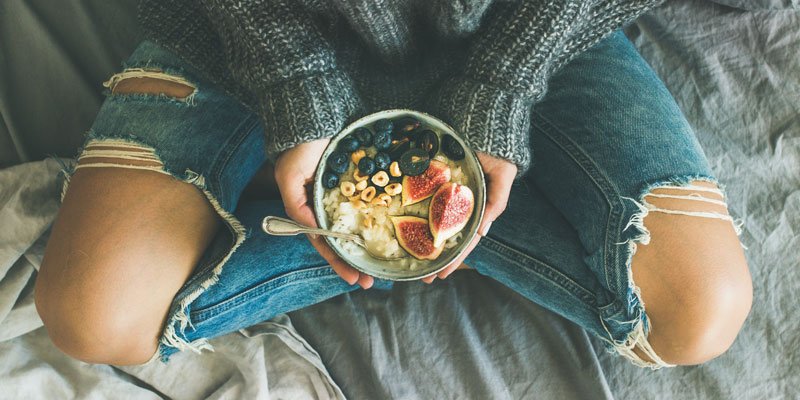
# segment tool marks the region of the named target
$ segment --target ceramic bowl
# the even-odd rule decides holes
[[[421,265],[412,270],[407,267],[396,265],[396,262],[379,260],[367,254],[359,256],[351,254],[338,244],[337,240],[326,236],[328,243],[337,255],[357,270],[377,278],[397,281],[416,280],[437,273],[442,270],[464,252],[476,234],[484,213],[486,194],[485,180],[481,166],[475,154],[461,137],[447,124],[431,115],[416,111],[403,109],[393,109],[370,114],[350,124],[334,137],[322,155],[316,174],[313,189],[313,200],[316,220],[320,228],[330,229],[331,225],[323,205],[323,198],[326,190],[322,183],[322,178],[328,157],[337,147],[340,140],[359,127],[369,127],[378,120],[384,118],[392,120],[406,116],[410,116],[419,120],[424,128],[438,133],[441,140],[442,134],[451,134],[465,150],[465,157],[461,170],[469,176],[470,188],[474,191],[475,205],[471,218],[463,230],[462,237],[456,246],[444,250],[436,260],[423,260]]]

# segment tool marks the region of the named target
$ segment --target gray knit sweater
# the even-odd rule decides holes
[[[147,37],[171,50],[202,71],[207,77],[262,117],[268,159],[274,160],[282,151],[300,143],[334,135],[349,122],[365,114],[388,108],[409,108],[429,112],[451,124],[475,150],[512,161],[523,174],[532,163],[528,137],[531,109],[546,91],[548,78],[570,59],[662,0],[505,0],[164,0],[141,0],[140,19]]]

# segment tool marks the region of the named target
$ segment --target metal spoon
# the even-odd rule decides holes
[[[368,254],[377,259],[387,261],[391,261],[404,258],[406,256],[394,257],[385,257],[372,253],[365,243],[362,237],[358,235],[331,231],[318,228],[313,228],[302,225],[292,220],[274,216],[266,216],[262,223],[262,229],[268,234],[279,236],[292,236],[305,233],[322,235],[340,238],[352,241],[361,247],[365,249]]]

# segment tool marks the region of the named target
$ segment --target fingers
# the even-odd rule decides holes
[[[297,172],[290,175],[277,177],[282,200],[287,214],[290,218],[302,224],[312,227],[317,227],[313,211],[308,203],[308,195],[305,187],[306,183],[305,178]]]
[[[326,261],[328,261],[334,271],[344,280],[351,285],[358,283],[364,289],[368,289],[374,285],[374,278],[368,275],[361,273],[345,262],[335,254],[322,237],[310,238],[309,236],[309,241]]]
[[[487,235],[492,222],[500,216],[505,210],[508,200],[512,183],[515,175],[505,172],[501,174],[491,175],[487,178],[487,202],[484,211],[484,216],[478,231],[482,237]]]
[[[315,235],[310,235],[309,239],[311,243],[324,259],[329,262],[334,271],[344,280],[350,285],[358,283],[362,288],[366,289],[372,286],[374,282],[373,278],[365,274],[362,274],[344,261],[332,250],[324,239]],[[287,215],[294,220],[302,224],[312,227],[318,227],[316,222],[313,210],[307,203],[308,196],[302,184],[298,182],[293,184],[289,183],[281,186],[281,192],[284,202]],[[298,205],[301,198],[303,203]],[[288,194],[284,196],[284,191]]]
[[[453,262],[449,265],[443,270],[439,272],[436,276],[442,279],[446,278],[460,266],[466,258],[473,250],[477,245],[481,239],[482,235],[476,235],[467,247],[465,251]]]
[[[313,181],[313,174],[303,174],[303,170],[295,168],[290,164],[289,166],[284,165],[276,166],[276,178],[287,215],[292,219],[306,226],[317,227],[315,215],[309,203],[309,196],[305,185]],[[345,262],[330,248],[323,238],[315,235],[309,235],[309,240],[322,257],[329,263],[334,271],[344,280],[351,285],[358,283],[364,290],[374,285],[374,278],[361,273]]]
[[[467,247],[465,251],[456,259],[452,262],[444,269],[436,274],[431,275],[422,279],[423,283],[432,283],[437,277],[441,279],[445,279],[460,266],[466,258],[478,244],[481,238],[481,235],[476,235]]]
[[[478,153],[478,158],[485,173],[487,192],[487,202],[484,209],[484,215],[478,230],[478,234],[473,239],[462,254],[457,259],[440,272],[422,279],[426,283],[431,283],[437,278],[444,279],[457,269],[476,246],[482,237],[487,235],[492,222],[498,218],[504,211],[507,205],[511,188],[517,172],[517,166],[511,162],[482,153]]]

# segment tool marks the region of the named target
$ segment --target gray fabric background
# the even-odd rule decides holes
[[[214,340],[218,351],[212,355],[183,354],[173,358],[174,368],[151,366],[121,369],[87,365],[67,358],[52,346],[32,308],[31,290],[44,242],[40,237],[54,216],[59,186],[53,176],[59,167],[52,161],[36,162],[0,171],[0,360],[0,398],[104,398],[109,397],[248,398],[338,398],[338,387],[350,398],[602,398],[650,398],[755,399],[800,397],[800,319],[795,312],[800,299],[800,58],[800,13],[795,2],[725,0],[729,4],[757,10],[778,5],[786,10],[747,11],[700,0],[674,0],[641,19],[626,31],[672,92],[695,129],[720,180],[727,185],[731,213],[745,221],[743,239],[755,287],[753,310],[731,351],[706,365],[657,371],[639,369],[602,351],[601,346],[574,325],[473,272],[461,272],[437,284],[402,283],[392,291],[354,292],[249,329]],[[71,157],[101,102],[101,85],[136,44],[136,27],[131,21],[134,2],[6,0],[0,8],[0,167],[43,158],[49,152]]]

